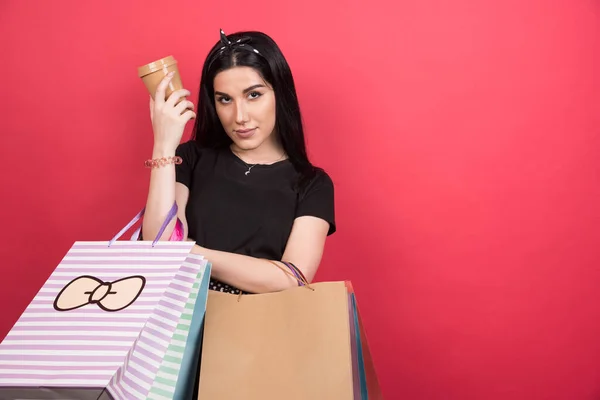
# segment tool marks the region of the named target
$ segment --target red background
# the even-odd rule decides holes
[[[0,7],[1,72],[3,91],[1,110],[2,261],[0,337],[4,336],[75,240],[108,240],[144,205],[149,174],[141,164],[151,154],[152,140],[145,89],[136,75],[137,66],[172,53],[179,61],[184,84],[196,94],[203,59],[221,27],[227,32],[245,29],[265,30],[279,42],[294,71],[306,123],[310,155],[335,178],[338,231],[329,241],[319,280],[353,280],[386,399],[548,399],[583,400],[600,398],[600,254],[598,247],[600,219],[600,5],[596,0],[414,1],[329,2],[306,0],[294,4],[282,1],[27,1],[3,1]]]

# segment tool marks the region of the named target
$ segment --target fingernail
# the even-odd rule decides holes
[[[173,76],[175,72],[173,71],[171,72],[170,73],[169,71],[168,76]]]

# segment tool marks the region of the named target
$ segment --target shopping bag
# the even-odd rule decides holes
[[[124,365],[120,367],[108,386],[108,390],[115,400],[147,399],[152,388],[158,384],[160,389],[167,388],[164,378],[159,377],[159,369],[167,361],[169,366],[174,367],[179,361],[172,356],[169,352],[178,327],[184,315],[186,304],[190,303],[194,306],[199,297],[192,295],[193,287],[197,280],[205,271],[207,263],[202,256],[190,254],[184,262],[180,270],[171,283],[136,341],[127,355]],[[176,383],[178,376],[174,375],[171,379]],[[185,347],[185,343],[180,343],[175,343]]]
[[[147,398],[151,400],[184,400],[189,399],[194,388],[199,358],[200,334],[204,317],[209,286],[211,265],[207,264],[205,268],[198,273],[191,295],[185,307],[170,343],[165,356],[162,360],[155,380]]]
[[[353,362],[356,362],[355,374],[360,378],[354,380],[355,386],[355,390],[360,390],[360,398],[364,400],[366,399],[377,400],[383,398],[374,365],[371,355],[369,345],[359,311],[355,294],[351,282],[346,281],[346,285],[350,295],[350,310],[351,314],[350,318],[353,331],[352,335],[353,353]]]
[[[180,376],[177,382],[172,400],[189,400],[194,393],[198,375],[198,371],[205,314],[209,289],[211,265],[208,263],[207,271],[202,280],[197,301],[193,309],[193,313],[189,329],[186,348],[182,358],[180,369]]]
[[[246,399],[328,400],[381,399],[380,393],[369,389],[369,380],[377,386],[376,377],[367,377],[366,370],[375,371],[370,356],[365,358],[366,337],[359,318],[353,291],[349,282],[323,282],[272,293],[240,296],[214,291],[209,292],[205,320],[200,372],[199,399],[206,400]]]
[[[193,289],[189,299],[180,318],[174,334],[167,349],[166,354],[159,366],[157,374],[147,398],[150,400],[160,400],[165,399],[172,400],[177,382],[181,378],[180,374],[183,355],[185,351],[190,328],[191,317],[193,314],[193,309],[199,290],[199,283],[195,282]],[[198,279],[202,279],[199,273]]]
[[[101,241],[97,242],[81,241],[75,242],[23,313],[0,345],[0,399],[112,399],[111,394],[105,389],[115,374],[124,364],[126,357],[153,313],[189,255],[195,242],[117,241],[121,236],[143,216],[143,210],[109,242]],[[157,237],[161,235],[168,223],[176,215],[177,207],[174,203]]]

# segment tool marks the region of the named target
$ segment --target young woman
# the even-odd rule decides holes
[[[176,237],[196,241],[193,252],[204,256],[212,264],[211,289],[234,293],[262,293],[282,290],[298,285],[298,281],[272,263],[286,268],[285,261],[298,268],[310,283],[318,269],[327,236],[335,232],[333,183],[327,173],[311,164],[307,155],[300,110],[291,71],[277,44],[266,34],[258,32],[242,32],[226,36],[221,30],[221,37],[209,53],[203,67],[200,86],[198,115],[194,113],[194,104],[185,98],[191,93],[184,89],[176,91],[165,100],[165,91],[172,76],[166,76],[157,89],[154,101],[150,102],[154,139],[152,158],[148,164],[152,167],[142,234],[144,238],[155,238],[174,201],[178,206],[178,222],[172,221],[162,235],[161,241]],[[180,144],[185,124],[195,118],[192,140]]]

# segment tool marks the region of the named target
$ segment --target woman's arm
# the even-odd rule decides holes
[[[211,275],[218,280],[247,292],[256,293],[264,293],[284,290],[298,285],[297,281],[267,260],[231,253],[208,249],[195,245],[193,252],[204,256],[212,265]],[[300,269],[310,283],[315,275],[321,260],[329,227],[329,223],[320,218],[309,216],[303,216],[295,219],[289,239],[283,256],[282,261],[290,262]]]
[[[152,169],[150,173],[150,181],[145,213],[142,228],[142,237],[146,240],[154,240],[169,211],[175,200],[176,185],[175,178],[175,166],[173,164]],[[164,232],[159,240],[167,240],[173,231],[176,221],[174,218],[168,225]],[[168,152],[155,149],[153,152],[153,158],[173,156]],[[180,204],[178,202],[178,215],[181,210]]]
[[[191,93],[184,89],[176,91],[165,101],[165,91],[172,77],[167,75],[158,86],[155,95],[156,102],[150,99],[150,111],[154,135],[154,145],[151,159],[157,159],[165,157],[174,157],[182,136],[185,125],[190,119],[195,117],[192,103],[186,100],[176,103],[182,97]],[[186,187],[176,182],[175,164],[168,165],[152,168],[150,175],[150,182],[142,231],[142,235],[145,240],[154,240],[175,200],[179,207],[178,216],[185,225],[185,207],[189,193]],[[176,219],[172,219],[159,240],[168,240],[175,226]]]

